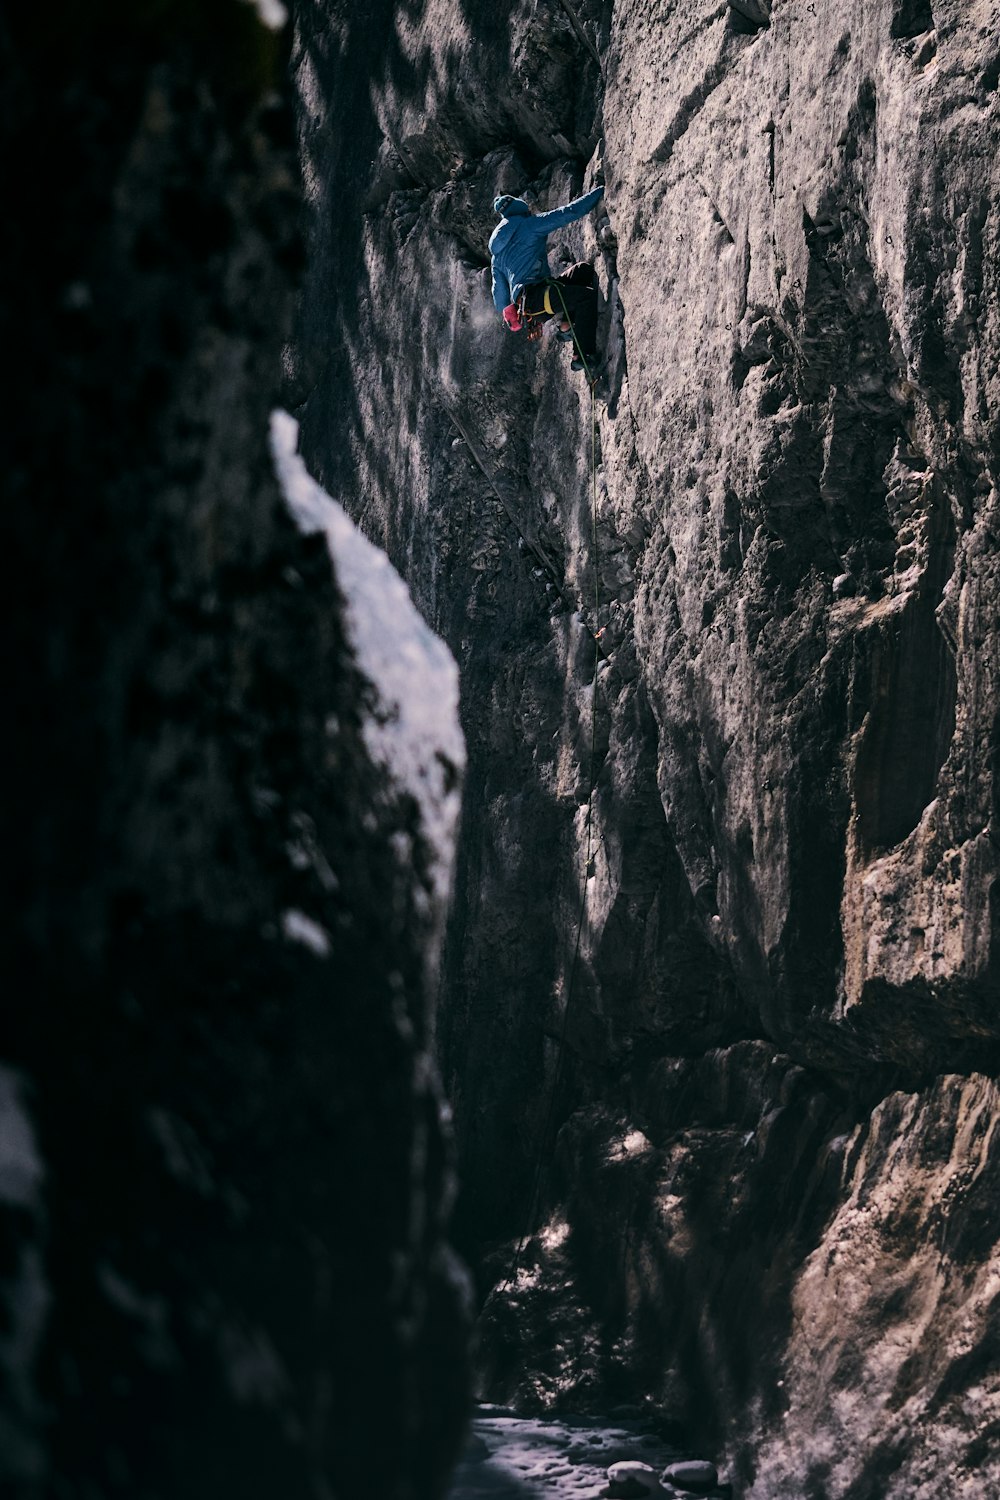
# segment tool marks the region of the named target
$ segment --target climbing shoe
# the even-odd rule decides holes
[[[571,342],[573,338],[573,333],[572,329],[558,329],[556,335],[558,341],[566,343]]]
[[[571,362],[571,369],[574,371],[583,371],[592,377],[596,375],[598,370],[597,360],[597,356],[595,355],[585,361],[579,358],[574,358]]]

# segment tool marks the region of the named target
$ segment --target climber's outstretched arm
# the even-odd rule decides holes
[[[600,200],[604,192],[603,184],[569,203],[545,213],[534,215],[530,222],[535,230],[547,234],[585,216]]]

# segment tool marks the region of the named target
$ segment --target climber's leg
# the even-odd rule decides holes
[[[554,305],[558,304],[571,324],[575,357],[588,365],[592,365],[596,359],[597,302],[596,277],[592,267],[582,262],[557,278],[553,289]]]

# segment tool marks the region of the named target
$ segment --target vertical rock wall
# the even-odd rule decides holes
[[[358,1493],[375,1450],[384,1493],[431,1496],[442,1488],[464,1413],[466,1319],[461,1286],[443,1237],[453,1175],[430,1055],[432,947],[442,915],[441,874],[419,799],[397,787],[374,757],[373,714],[400,713],[368,678],[323,538],[299,535],[278,485],[267,439],[302,261],[301,204],[280,6],[218,5],[16,7],[0,21],[5,165],[5,505],[4,964],[0,1080],[0,1491],[6,1497],[327,1497]],[[445,669],[434,680],[447,733],[436,770],[453,798],[461,760]],[[417,659],[423,626],[398,642]]]
[[[932,1496],[944,1472],[958,1494],[996,1485],[995,1248],[997,1009],[997,746],[998,46],[995,5],[948,0],[518,3],[503,12],[471,0],[402,7],[383,0],[363,20],[336,5],[303,5],[294,62],[311,217],[308,274],[292,380],[310,465],[390,553],[459,660],[470,762],[458,880],[443,978],[440,1035],[463,1167],[462,1232],[496,1291],[483,1318],[482,1376],[491,1394],[544,1404],[648,1397],[699,1436],[728,1446],[747,1493],[757,1496]],[[596,413],[596,527],[591,520],[592,410],[557,343],[527,348],[501,330],[483,278],[494,194],[513,190],[548,208],[604,173],[605,210],[553,239],[553,264],[591,257],[601,276],[610,392]],[[507,1285],[511,1243],[526,1226],[539,1164],[545,1220]]]

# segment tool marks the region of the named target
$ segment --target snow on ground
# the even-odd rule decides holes
[[[458,669],[445,643],[427,626],[413,604],[408,589],[383,552],[367,540],[346,513],[309,474],[297,451],[298,423],[287,413],[277,409],[271,416],[271,445],[276,471],[287,504],[299,528],[306,533],[324,531],[345,605],[345,627],[359,669],[375,689],[377,700],[362,726],[366,747],[373,761],[382,766],[398,789],[413,796],[420,809],[423,832],[431,859],[431,882],[442,911],[450,889],[456,831],[460,807],[459,781],[465,762],[465,747],[458,717]]]
[[[660,1471],[682,1455],[640,1420],[610,1424],[585,1418],[550,1419],[519,1417],[504,1409],[485,1406],[479,1409],[464,1453],[455,1474],[449,1500],[530,1500],[535,1496],[553,1500],[581,1500],[599,1496],[606,1485],[609,1465],[626,1459],[640,1460]]]

